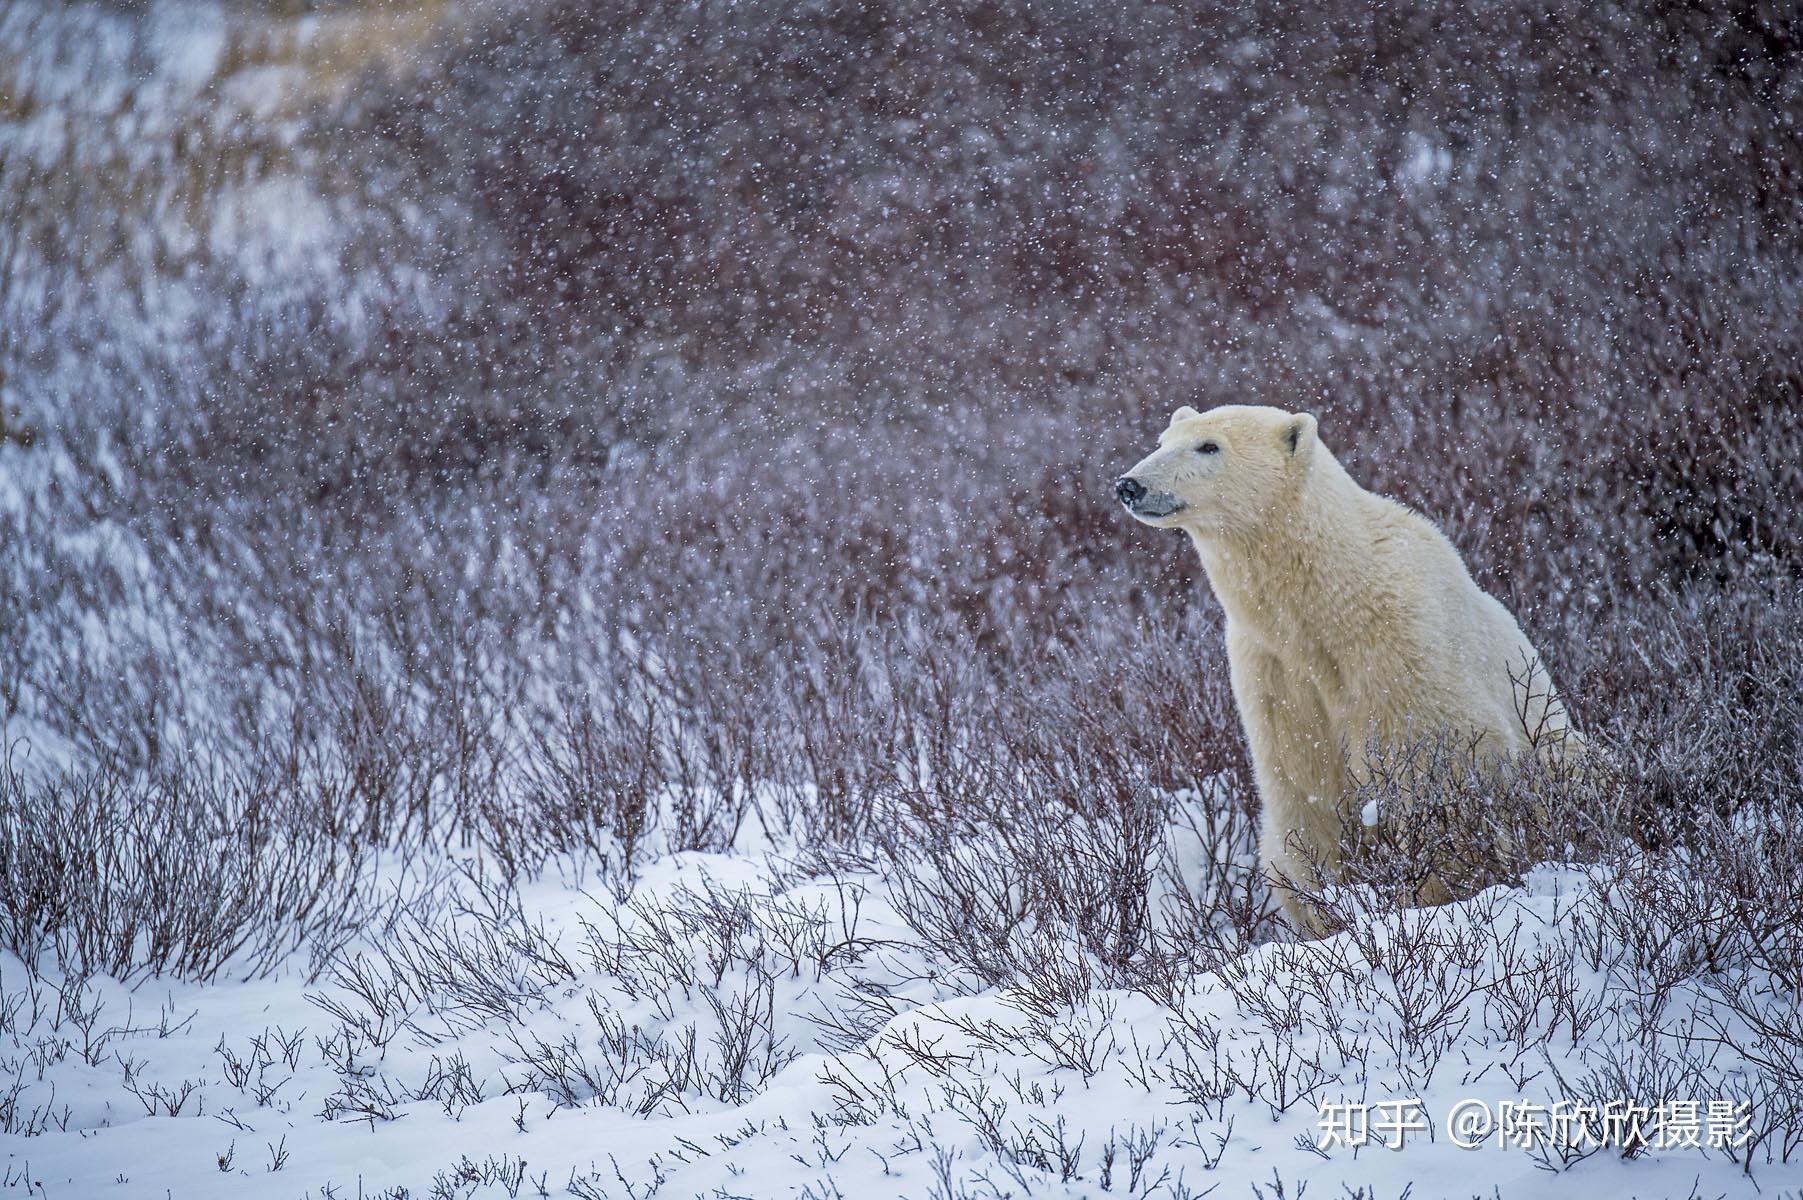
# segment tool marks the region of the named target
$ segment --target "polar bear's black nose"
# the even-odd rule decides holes
[[[1132,505],[1142,499],[1146,493],[1145,486],[1130,476],[1118,478],[1115,485],[1115,492],[1118,498],[1123,504]]]

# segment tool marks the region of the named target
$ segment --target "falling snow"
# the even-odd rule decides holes
[[[0,6],[0,1179],[24,1196],[771,1197],[1784,1195],[1803,1190],[1803,39],[1784,7],[1749,3],[1232,4],[591,3],[586,0],[20,0]],[[1178,406],[1251,401],[1309,410],[1359,483],[1427,512],[1546,653],[1593,752],[1582,774],[1369,780],[1344,823],[1365,857],[1315,896],[1341,931],[1298,939],[1257,867],[1259,804],[1229,684],[1220,610],[1186,549],[1122,517],[1109,490]],[[1591,1145],[1454,1145],[1446,1120],[1458,1105],[1695,1102],[1734,1115],[1725,1145],[1670,1146],[1595,1121]],[[1450,822],[1535,849],[1533,866],[1466,881],[1456,903],[1420,910],[1400,899]],[[1419,1101],[1431,1132],[1396,1150],[1323,1144],[1321,1104]]]

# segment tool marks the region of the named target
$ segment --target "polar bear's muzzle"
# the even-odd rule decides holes
[[[1172,515],[1185,507],[1184,502],[1171,493],[1160,490],[1148,490],[1143,483],[1128,474],[1115,482],[1115,493],[1120,502],[1137,518],[1144,520],[1158,520]]]

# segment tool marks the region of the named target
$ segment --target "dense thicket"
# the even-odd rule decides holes
[[[1211,606],[1185,547],[1121,519],[1107,488],[1177,405],[1253,400],[1309,409],[1357,477],[1442,521],[1482,581],[1518,610],[1601,745],[1634,766],[1634,801],[1677,809],[1795,802],[1803,476],[1803,38],[1784,6],[1570,2],[1433,5],[600,4],[555,0],[481,7],[290,121],[229,100],[257,45],[233,42],[200,101],[126,123],[168,101],[154,71],[92,96],[32,83],[23,53],[9,113],[61,106],[70,129],[7,142],[0,362],[14,414],[0,456],[17,482],[0,593],[0,711],[21,731],[117,772],[206,770],[219,814],[275,805],[348,845],[485,844],[510,866],[583,842],[630,860],[647,835],[716,846],[751,819],[838,846],[913,815],[940,830],[1061,804],[1131,848],[1168,822],[1169,789],[1216,779],[1239,844],[1251,805]],[[1132,941],[1132,879],[1089,924]],[[31,805],[28,762],[5,802]],[[129,795],[113,775],[82,796]]]

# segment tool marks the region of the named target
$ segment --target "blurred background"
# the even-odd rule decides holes
[[[1440,521],[1484,584],[1519,613],[1594,739],[1638,763],[1646,794],[1673,803],[1703,777],[1719,807],[1796,785],[1795,646],[1803,629],[1803,33],[1793,6],[1761,0],[1487,0],[1481,3],[590,3],[585,0],[186,4],[8,0],[0,16],[0,712],[14,824],[51,809],[103,824],[176,811],[229,832],[250,812],[338,847],[473,846],[515,870],[578,842],[630,864],[644,835],[704,849],[756,821],[814,846],[851,845],[895,802],[939,828],[1009,812],[1005,781],[952,769],[982,759],[1057,759],[1031,803],[1162,828],[1161,789],[1220,778],[1228,804],[1252,809],[1214,608],[1187,546],[1121,518],[1108,488],[1179,406],[1255,401],[1308,410],[1355,477]],[[32,827],[42,871],[14,892],[67,887],[59,829]],[[32,790],[56,776],[114,781],[81,802]]]

